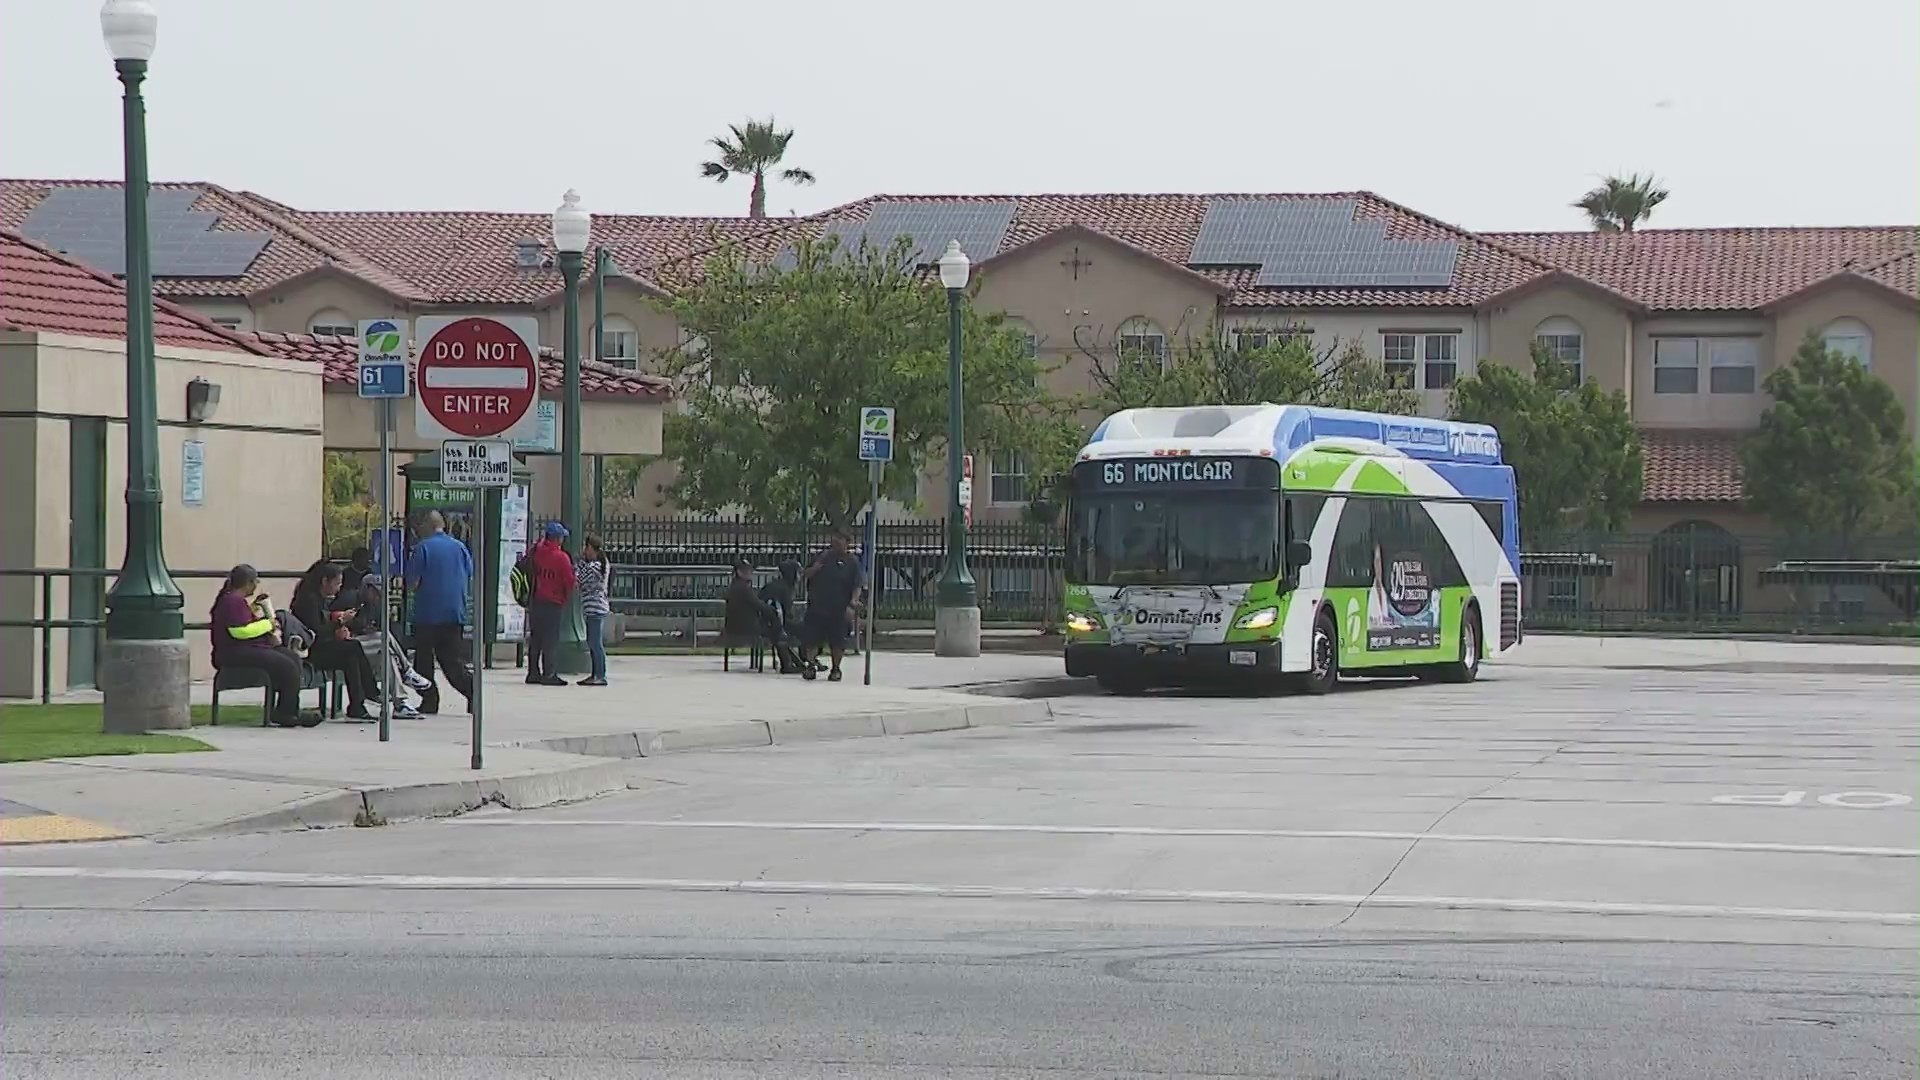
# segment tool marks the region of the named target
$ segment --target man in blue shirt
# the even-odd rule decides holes
[[[430,683],[434,680],[436,660],[444,671],[449,684],[471,702],[472,677],[466,665],[463,632],[470,581],[474,572],[472,556],[466,544],[446,534],[443,515],[433,510],[418,525],[419,539],[411,555],[406,577],[412,596],[414,667]],[[424,715],[439,712],[440,692],[437,683],[423,693],[418,711]]]

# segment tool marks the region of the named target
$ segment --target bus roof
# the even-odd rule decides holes
[[[1414,459],[1494,465],[1502,462],[1498,432],[1488,425],[1302,405],[1263,404],[1251,406],[1204,406],[1129,409],[1108,416],[1094,431],[1080,459],[1150,455],[1171,450],[1200,455],[1255,455],[1288,459],[1295,450],[1319,440],[1375,443]]]

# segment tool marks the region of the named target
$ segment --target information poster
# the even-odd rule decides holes
[[[525,611],[513,598],[510,576],[513,567],[526,551],[530,514],[530,486],[523,482],[515,482],[502,490],[502,509],[498,557],[498,579],[496,585],[498,619],[497,640],[518,640],[525,635]]]

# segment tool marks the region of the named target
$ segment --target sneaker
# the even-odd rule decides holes
[[[526,685],[545,685],[546,681],[540,676],[529,674],[524,681]]]
[[[345,713],[343,719],[351,721],[368,722],[376,719],[364,705],[357,708],[349,708]]]
[[[553,686],[565,686],[570,685],[565,679],[557,675],[551,675],[540,681],[538,685]]]
[[[827,678],[829,682],[841,682],[843,677],[842,670],[838,668],[834,668],[829,671]]]
[[[603,678],[591,676],[581,680],[575,685],[588,686],[607,686],[608,682]]]
[[[403,677],[403,682],[409,689],[422,694],[434,688],[434,684],[415,671],[409,670]]]
[[[420,718],[422,714],[410,705],[405,703],[396,703],[391,710],[391,717],[397,719],[415,719]]]
[[[438,693],[424,694],[417,710],[420,715],[433,715],[439,713],[440,701]]]
[[[315,711],[304,711],[298,714],[296,722],[299,727],[309,728],[320,725],[325,719],[322,713]]]
[[[815,666],[811,665],[802,666],[801,673],[802,678],[806,681],[816,681],[819,669]]]

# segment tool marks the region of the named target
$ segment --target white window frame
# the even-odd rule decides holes
[[[1700,354],[1702,350],[1702,338],[1671,336],[1653,338],[1653,393],[1664,395],[1696,394],[1700,392]],[[1663,371],[1687,371],[1691,373],[1691,384],[1685,389],[1662,389],[1660,376]],[[1678,354],[1680,345],[1687,345],[1687,355],[1683,362]],[[1664,355],[1663,346],[1674,345],[1673,356]]]
[[[308,320],[307,332],[312,335],[319,336],[329,335],[352,338],[357,338],[359,332],[357,322],[340,309],[328,308],[316,313]]]
[[[1144,367],[1151,361],[1155,363],[1160,371],[1164,371],[1167,363],[1167,343],[1165,334],[1152,320],[1142,317],[1133,317],[1122,323],[1116,332],[1115,341],[1116,354],[1123,364],[1138,364]]]
[[[629,370],[637,370],[639,365],[639,336],[637,328],[631,321],[619,316],[607,316],[602,323],[604,355],[598,358],[603,363]]]
[[[1584,380],[1584,330],[1576,321],[1564,316],[1557,316],[1543,321],[1536,327],[1534,342],[1569,367],[1573,376],[1573,385],[1578,387]]]
[[[1848,356],[1867,370],[1872,370],[1872,356],[1873,338],[1872,329],[1860,320],[1847,317],[1833,320],[1822,332],[1821,338],[1824,348]]]
[[[1760,337],[1719,337],[1703,339],[1708,358],[1708,391],[1715,395],[1750,395],[1758,391],[1758,371],[1760,356]],[[1726,379],[1729,385],[1723,388],[1719,375],[1724,372],[1734,374],[1745,372],[1744,379]]]
[[[1460,357],[1462,330],[1437,331],[1383,331],[1381,339],[1382,364],[1392,386],[1410,390],[1445,392],[1463,375]],[[1452,370],[1444,385],[1434,385],[1429,367],[1443,365]]]
[[[1296,340],[1312,338],[1313,328],[1294,324],[1282,326],[1249,326],[1235,327],[1229,331],[1229,342],[1232,352],[1247,352],[1275,345],[1285,345]]]
[[[1012,450],[992,452],[989,457],[989,502],[994,505],[1011,505],[1024,504],[1030,501],[1030,464],[1023,452]],[[1015,497],[1002,498],[1000,489],[1005,480]]]

